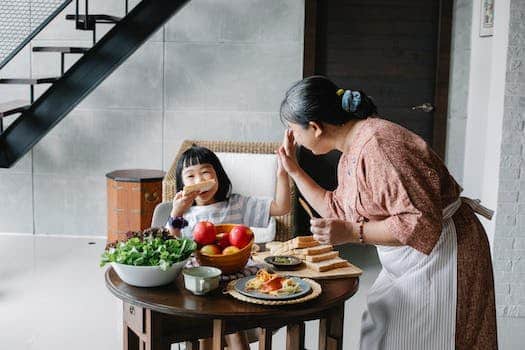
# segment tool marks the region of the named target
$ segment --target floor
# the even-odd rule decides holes
[[[110,350],[121,349],[121,306],[119,301],[108,292],[104,284],[104,269],[99,267],[99,258],[105,243],[104,239],[90,238],[72,238],[24,235],[2,235],[0,237],[0,316],[0,342],[2,349],[25,350],[70,350]],[[347,247],[341,254],[366,271],[361,279],[359,292],[346,303],[344,349],[357,349],[359,340],[359,326],[366,292],[378,273],[377,257],[373,248],[357,247]],[[307,349],[317,349],[317,340],[318,322],[307,322],[306,327],[306,335],[305,344]],[[285,333],[282,329],[274,337],[272,346],[276,349],[284,349]],[[256,344],[252,344],[252,349],[257,349]],[[179,349],[176,345],[171,349]]]

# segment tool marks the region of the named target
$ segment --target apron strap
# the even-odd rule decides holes
[[[491,220],[494,214],[494,211],[482,205],[481,206],[481,201],[478,199],[473,199],[466,197],[461,197],[461,200],[470,206],[473,211],[489,220]]]

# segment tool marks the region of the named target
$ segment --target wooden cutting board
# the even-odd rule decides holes
[[[303,263],[303,267],[295,270],[280,270],[275,269],[276,272],[290,276],[303,277],[315,279],[333,279],[342,278],[357,277],[361,275],[363,271],[358,267],[350,263],[350,266],[342,268],[334,269],[329,271],[321,272],[316,271],[309,268]],[[251,258],[256,262],[265,264],[273,268],[273,266],[269,265],[264,262],[264,258],[273,255],[268,250],[263,252],[253,253]]]

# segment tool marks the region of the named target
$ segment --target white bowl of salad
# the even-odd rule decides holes
[[[110,264],[121,279],[127,284],[139,287],[154,287],[168,284],[174,281],[186,264],[191,255],[198,246],[193,240],[186,238],[177,238],[169,235],[169,231],[161,228],[153,228],[142,232],[128,232],[126,241],[114,243],[107,246],[105,252],[103,253],[100,265]]]

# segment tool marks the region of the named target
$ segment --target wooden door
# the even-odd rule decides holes
[[[305,0],[304,76],[319,74],[327,76],[342,88],[361,89],[371,96],[378,107],[379,114],[383,117],[398,123],[417,133],[427,141],[440,156],[444,155],[448,93],[452,0]],[[328,190],[336,187],[336,167],[339,157],[337,152],[318,157],[303,149],[300,153],[300,163],[312,177]],[[299,215],[298,225],[301,231],[307,228],[301,222],[306,217]],[[426,103],[434,110],[412,109]]]

